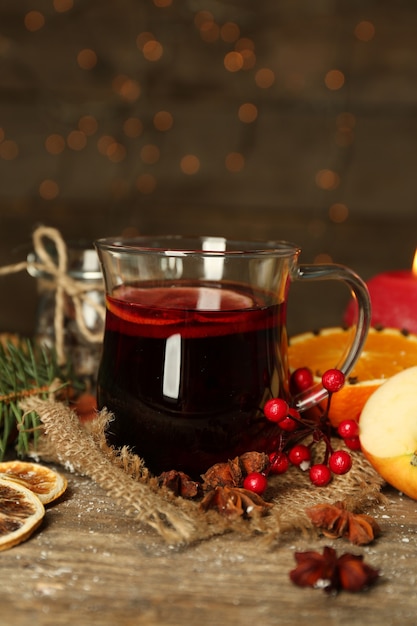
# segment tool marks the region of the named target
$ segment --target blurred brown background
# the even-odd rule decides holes
[[[416,179],[417,151],[417,7],[414,0],[239,0],[117,0],[2,0],[0,11],[0,266],[23,260],[31,247],[31,233],[38,224],[57,227],[67,240],[125,233],[192,233],[226,235],[236,238],[279,238],[293,240],[303,247],[302,262],[332,261],[349,265],[365,279],[385,269],[410,268],[417,245]],[[347,298],[345,290],[329,284],[314,288],[294,285],[290,306],[290,332],[338,323]],[[35,279],[23,273],[1,278],[0,329],[29,333],[33,329],[37,303]]]

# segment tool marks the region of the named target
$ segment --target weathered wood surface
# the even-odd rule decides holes
[[[366,548],[355,548],[343,540],[334,541],[302,536],[287,537],[277,545],[267,547],[261,539],[229,535],[184,548],[171,547],[156,535],[126,518],[103,492],[89,480],[69,474],[69,490],[60,501],[48,509],[45,521],[35,535],[25,543],[0,553],[0,624],[6,626],[116,625],[207,626],[225,624],[230,626],[328,624],[340,626],[356,624],[378,625],[383,624],[416,625],[415,590],[417,575],[417,503],[391,490],[387,489],[388,503],[376,506],[373,512],[383,530],[383,536]],[[297,588],[290,582],[288,573],[294,566],[295,550],[321,549],[324,544],[334,546],[339,553],[349,551],[363,554],[369,564],[380,569],[381,577],[377,585],[368,591],[355,594],[345,593],[330,597],[320,590]]]

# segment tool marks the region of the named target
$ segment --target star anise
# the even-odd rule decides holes
[[[203,483],[203,489],[206,490],[213,489],[219,486],[224,487],[224,486],[235,487],[241,484],[243,479],[238,456],[234,459],[223,463],[217,463],[212,466],[202,475]]]
[[[241,468],[244,475],[247,475],[253,472],[263,473],[266,472],[270,465],[269,456],[265,453],[255,451],[251,451],[243,454],[239,456],[239,464]]]
[[[164,486],[171,490],[176,495],[185,498],[193,498],[201,495],[201,486],[199,482],[194,481],[186,474],[180,471],[174,470],[163,472],[158,478],[158,482],[160,486]]]
[[[217,486],[206,494],[200,504],[201,508],[205,511],[212,509],[216,510],[221,514],[227,517],[238,517],[244,515],[248,517],[256,515],[264,515],[272,505],[264,501],[261,496],[248,490],[241,488],[225,486]]]
[[[267,469],[269,465],[269,458],[267,454],[253,451],[244,454],[226,462],[216,464],[210,467],[202,476],[204,490],[214,489],[218,486],[242,487],[244,477],[252,472],[264,473]]]
[[[333,504],[319,504],[311,507],[305,511],[315,527],[319,528],[326,537],[333,538],[345,537],[352,543],[356,545],[365,545],[371,543],[375,538],[381,534],[381,530],[375,519],[368,515],[364,514],[356,514],[348,511],[342,502],[337,502]]]
[[[364,590],[374,584],[379,576],[379,571],[363,562],[363,556],[346,553],[338,557],[334,548],[325,546],[322,554],[315,551],[300,552],[295,554],[297,565],[290,573],[290,578],[294,584],[303,587],[310,587],[323,589],[328,593],[336,593],[342,590],[353,592]]]

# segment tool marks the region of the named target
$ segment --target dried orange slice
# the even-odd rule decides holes
[[[67,481],[65,477],[51,468],[36,463],[19,461],[0,462],[0,478],[7,480],[12,480],[30,489],[40,500],[44,504],[49,503],[56,499],[64,493],[67,487]]]
[[[329,418],[335,427],[344,419],[358,419],[366,400],[386,380],[398,372],[417,364],[417,335],[403,333],[399,329],[387,328],[379,329],[371,328],[359,359],[349,375],[343,388],[332,396]],[[289,347],[289,363],[291,371],[299,367],[310,367],[318,383],[322,374],[327,369],[339,366],[350,339],[352,329],[347,330],[337,327],[323,329],[316,333],[305,333],[291,337]]]
[[[0,550],[5,550],[14,546],[26,540],[40,524],[44,518],[45,512],[44,506],[36,495],[26,487],[18,483],[8,479],[7,480],[0,478]]]

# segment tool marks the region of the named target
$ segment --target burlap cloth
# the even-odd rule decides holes
[[[311,485],[308,474],[293,466],[284,474],[269,478],[269,487],[263,498],[273,504],[266,515],[246,517],[225,517],[215,510],[203,511],[198,501],[186,499],[175,495],[165,487],[160,487],[157,479],[149,473],[142,459],[132,454],[125,448],[118,450],[108,447],[104,434],[106,425],[112,416],[103,409],[86,427],[81,424],[78,417],[67,405],[52,400],[41,400],[35,396],[21,402],[23,411],[37,411],[43,426],[43,433],[38,442],[35,453],[40,460],[56,462],[75,473],[88,476],[107,493],[118,506],[137,523],[150,526],[170,543],[190,543],[227,532],[253,533],[262,534],[271,541],[276,541],[292,532],[312,532],[312,524],[305,511],[315,504],[342,501],[350,511],[362,512],[383,498],[380,491],[384,481],[379,477],[360,452],[352,452],[353,466],[349,473],[342,476],[335,476],[328,486],[320,488]]]

